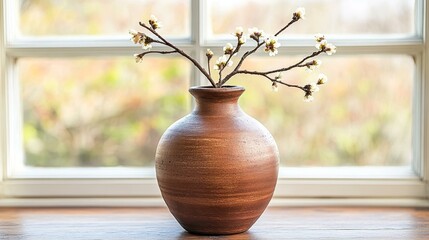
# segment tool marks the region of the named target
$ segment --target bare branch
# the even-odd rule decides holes
[[[164,42],[156,40],[157,39],[151,39],[152,42],[157,43],[164,45],[168,46],[164,43]]]
[[[156,36],[163,42],[168,46],[172,48],[178,53],[186,58],[193,63],[195,67],[197,67],[200,71],[210,82],[213,87],[216,87],[216,85],[208,72],[195,60],[183,51],[165,39],[153,29],[145,24],[141,22],[139,22],[139,25],[143,27],[149,31]]]
[[[286,26],[281,29],[275,34],[273,35],[276,36],[277,36],[289,27],[289,26],[298,21],[298,19],[293,18]]]
[[[289,87],[301,89],[302,91],[307,92],[305,88],[302,86],[291,84],[286,83],[282,81],[271,77],[264,73],[255,71],[238,71],[237,74],[242,74],[257,75],[262,76],[270,80],[270,81],[278,83],[286,86]]]
[[[161,54],[170,54],[178,52],[175,50],[171,50],[173,51],[148,51],[138,54],[137,57],[141,58],[146,55],[149,54],[154,54],[152,53]]]
[[[298,85],[290,84],[283,82],[283,81],[270,78],[271,81],[284,85],[288,87],[296,88],[300,89],[305,92],[307,92],[304,87]]]
[[[250,51],[248,51],[244,54],[243,55],[239,62],[232,72],[229,74],[222,80],[221,85],[225,84],[231,77],[235,75],[240,68],[245,59],[250,55],[257,51],[264,43],[264,41],[260,42],[258,41],[256,46],[255,47],[255,48]],[[299,20],[294,18],[289,22],[289,23],[277,32],[274,36],[277,36],[285,30],[291,25],[297,21]]]
[[[213,57],[209,57],[207,56],[208,73],[211,77],[211,74],[210,61],[212,58]]]
[[[219,83],[218,81],[219,86],[222,86],[223,85],[221,77],[221,73],[228,65],[228,64],[233,56],[238,53],[240,49],[242,44],[240,44],[240,37],[237,37],[237,45],[233,52],[230,54],[225,64],[219,71]]]
[[[320,50],[316,52],[314,52],[310,55],[302,59],[302,60],[295,64],[285,68],[282,68],[274,70],[263,72],[260,73],[266,74],[270,74],[274,73],[283,72],[293,69],[293,68],[307,66],[306,64],[302,65],[301,64],[307,60],[316,56],[320,54],[326,50]]]

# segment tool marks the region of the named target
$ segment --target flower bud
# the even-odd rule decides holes
[[[138,63],[142,62],[143,58],[139,55],[141,54],[135,54],[133,55],[135,58],[136,63]]]
[[[225,55],[229,55],[233,53],[234,49],[231,43],[227,43],[223,49]]]
[[[324,40],[325,40],[325,36],[324,35],[319,33],[320,34],[316,34],[315,37],[316,42],[320,43],[321,42]]]
[[[317,84],[320,85],[324,84],[328,82],[328,79],[326,75],[321,73],[320,75],[319,73]]]
[[[206,55],[208,59],[212,58],[214,54],[213,51],[212,52],[209,48],[208,50],[207,48]]]
[[[293,19],[296,21],[300,19],[305,19],[305,8],[299,7],[301,8],[297,8],[293,15]]]
[[[330,43],[326,45],[325,50],[326,48],[326,53],[327,55],[331,55],[336,53],[336,46],[332,44],[330,44]]]
[[[274,92],[278,92],[278,87],[277,83],[273,81],[272,84],[272,89]]]
[[[261,38],[263,38],[264,32],[263,30],[259,30],[258,28],[254,27],[253,28],[249,28],[248,30],[249,34],[249,37],[253,39],[258,42],[259,42],[260,37]]]
[[[157,18],[153,15],[152,14],[149,20],[149,23],[152,28],[152,29],[156,30],[157,29],[162,27],[160,26],[162,26],[160,22],[158,22]]]
[[[235,36],[239,38],[242,37],[243,33],[243,28],[241,27],[237,27],[235,32]]]
[[[130,29],[129,32],[129,34],[132,36],[131,39],[134,44],[140,43],[139,44],[143,43],[145,39],[145,35],[142,33],[136,31],[136,30]]]
[[[245,44],[247,39],[246,38],[245,36],[241,36],[238,40],[239,45],[241,45]]]
[[[306,92],[304,97],[304,101],[307,102],[312,102],[314,99],[314,97],[313,97],[311,92]]]
[[[151,49],[152,47],[151,43],[153,42],[153,39],[147,36],[145,36],[144,41],[142,47],[142,49],[148,50],[146,49]]]
[[[319,50],[325,50],[328,44],[326,40],[320,40],[322,41],[318,42],[319,43],[314,46]]]

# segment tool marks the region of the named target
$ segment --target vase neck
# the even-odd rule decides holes
[[[241,95],[244,91],[244,88],[240,87],[211,88],[205,87],[194,87],[189,90],[196,100],[196,106],[194,110],[194,113],[201,115],[221,116],[222,115],[232,115],[241,112],[241,109],[238,104],[238,100]]]

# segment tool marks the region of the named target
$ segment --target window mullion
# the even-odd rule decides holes
[[[0,116],[2,116],[0,119],[0,199],[3,194],[3,182],[6,171],[6,161],[7,157],[6,150],[7,141],[6,132],[7,127],[6,126],[6,86],[5,82],[6,78],[6,57],[4,53],[5,47],[5,16],[4,5],[3,1],[0,1],[0,12],[1,16],[0,17],[2,24],[0,24],[0,53],[2,53],[0,56],[0,79],[2,79],[0,82]]]
[[[416,0],[415,3],[415,19],[414,17],[415,23],[415,32],[417,36],[423,38],[424,34],[425,20],[424,16],[425,14],[424,8],[425,10],[425,0]]]
[[[54,47],[40,46],[36,47],[32,46],[15,46],[6,48],[7,55],[11,57],[64,57],[87,56],[131,56],[139,50],[139,48],[135,46],[123,47],[83,47],[79,46],[69,47]],[[346,46],[341,44],[337,44],[338,48],[342,50],[337,53],[340,54],[413,54],[413,55],[421,53],[424,47],[423,44],[393,45],[386,45],[382,46],[378,45],[370,46]],[[205,56],[204,52],[207,47],[211,49],[216,53],[214,54],[221,52],[223,44],[220,42],[203,46],[179,45],[180,48],[187,52],[198,52]],[[282,47],[280,54],[283,52],[288,54],[307,54],[314,51],[314,47],[308,45],[306,46],[288,46]],[[242,53],[253,48],[252,46],[242,46]],[[156,47],[153,49],[162,50],[167,50],[167,47]],[[254,54],[267,55],[262,52],[264,51],[259,51]],[[198,60],[204,60],[199,62],[203,62],[207,59],[203,58]]]
[[[197,62],[202,63],[200,55],[200,51],[201,37],[202,37],[201,32],[201,21],[200,23],[201,16],[200,12],[201,6],[201,2],[198,0],[192,0],[191,3],[191,34],[193,46],[192,49],[192,56]],[[201,74],[196,67],[192,65],[191,68],[191,75],[192,79],[190,79],[190,84],[191,86],[200,85],[202,79]]]
[[[424,66],[424,54],[419,54],[414,57],[416,68],[415,66],[415,70],[413,96],[412,117],[413,115],[412,130],[412,150],[413,148],[412,157],[412,167],[414,171],[419,177],[423,177],[424,162],[423,155],[424,157],[422,146],[424,134],[421,130],[423,126],[422,117],[424,113],[423,103],[424,93],[424,82],[423,77],[425,73]]]
[[[423,33],[425,44],[425,53],[423,54],[422,67],[422,75],[421,81],[423,92],[422,91],[421,106],[420,111],[422,112],[420,117],[422,122],[420,126],[422,128],[421,131],[423,135],[421,138],[422,143],[421,144],[422,148],[421,155],[422,162],[421,167],[423,171],[422,173],[423,179],[426,184],[426,195],[429,199],[429,85],[428,81],[429,75],[428,68],[429,70],[429,60],[427,54],[429,50],[429,46],[428,42],[429,36],[429,30],[428,17],[429,5],[425,2],[422,7],[426,10],[424,13],[424,35]]]
[[[6,129],[5,133],[6,143],[5,145],[6,149],[6,156],[4,160],[5,161],[4,180],[14,173],[11,171],[24,165],[24,158],[22,132],[23,126],[22,122],[23,116],[22,105],[20,95],[20,85],[17,74],[16,58],[8,57],[6,59],[6,69],[5,67],[6,75],[5,81],[6,97],[6,107],[5,109],[7,118],[6,119]]]
[[[2,15],[3,19],[4,35],[5,43],[8,43],[14,41],[17,35],[18,35],[17,32],[19,28],[19,7],[20,1],[10,1],[2,0],[3,8]]]
[[[376,45],[372,46],[347,46],[339,44],[335,45],[341,50],[336,53],[336,55],[348,55],[371,54],[392,54],[417,55],[422,53],[424,47],[423,44],[397,45],[392,45],[380,46]],[[310,45],[311,46],[282,46],[279,51],[279,55],[283,55],[287,56],[300,54],[301,55],[307,55],[315,50],[314,46]],[[216,54],[214,55],[221,53],[223,44],[219,43],[213,43],[205,46],[201,48],[210,48]],[[251,56],[269,56],[262,49],[256,52]],[[240,52],[245,52],[254,48],[255,47],[249,46],[242,46]]]
[[[85,42],[76,41],[74,44],[68,43],[67,45],[59,46],[53,46],[45,43],[40,45],[36,44],[30,45],[23,44],[17,45],[11,45],[5,48],[8,56],[17,57],[60,57],[93,56],[131,56],[135,53],[139,51],[143,51],[140,47],[135,45],[117,46],[113,45],[97,46],[86,45]],[[178,48],[179,47],[186,52],[191,52],[195,48],[189,44],[178,44]],[[154,49],[159,50],[171,50],[170,48],[163,46],[154,46],[153,50]]]

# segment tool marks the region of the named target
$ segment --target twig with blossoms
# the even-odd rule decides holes
[[[271,37],[267,37],[264,41],[260,42],[260,40],[264,38],[265,34],[263,30],[260,30],[256,28],[249,29],[250,38],[254,39],[257,43],[254,49],[248,51],[244,54],[235,68],[223,81],[223,84],[227,82],[241,66],[245,59],[250,55],[254,53],[265,43],[266,45],[265,52],[269,52],[269,56],[275,56],[278,52],[277,48],[281,46],[278,42],[277,36],[285,30],[294,23],[300,19],[304,19],[305,13],[305,8],[298,8],[294,13],[291,21],[287,24],[275,34]]]
[[[243,28],[237,27],[234,35],[237,40],[235,48],[231,43],[227,43],[223,49],[223,55],[219,57],[213,65],[213,69],[218,71],[218,80],[216,84],[210,70],[211,63],[214,53],[208,48],[206,54],[208,71],[195,60],[173,44],[165,39],[156,30],[162,26],[156,18],[152,15],[148,22],[149,26],[142,22],[138,23],[160,40],[150,37],[143,33],[130,29],[131,39],[135,44],[141,44],[143,49],[147,50],[152,48],[152,43],[160,44],[172,48],[170,51],[149,51],[134,55],[136,62],[142,62],[145,55],[154,53],[163,54],[170,54],[177,53],[183,56],[193,63],[208,80],[214,88],[220,88],[235,75],[240,74],[259,75],[271,81],[273,90],[277,91],[279,84],[289,87],[301,89],[305,93],[304,97],[305,101],[313,101],[313,93],[319,91],[319,85],[325,84],[328,80],[324,74],[319,75],[317,82],[301,86],[294,84],[290,84],[281,80],[281,73],[297,68],[305,68],[310,71],[321,65],[321,61],[313,58],[323,53],[330,55],[336,53],[336,47],[332,44],[327,42],[324,35],[319,34],[315,36],[317,45],[315,45],[318,50],[300,60],[296,63],[290,66],[267,71],[259,71],[241,70],[240,68],[247,57],[254,53],[260,48],[265,45],[264,51],[270,56],[274,56],[278,54],[279,48],[281,45],[277,37],[290,26],[301,19],[305,19],[305,8],[298,8],[293,14],[291,21],[273,35],[268,35],[262,30],[255,28],[249,29],[249,37],[256,42],[256,46],[252,49],[244,53],[233,70],[223,77],[223,72],[227,67],[231,67],[233,64],[232,58],[237,55],[241,48],[246,42],[246,38],[243,33]],[[274,78],[270,75],[277,73]]]
[[[162,41],[158,41],[154,40],[143,33],[137,32],[138,33],[137,34],[145,36],[145,39],[149,39],[149,41],[147,40],[144,42],[150,42],[146,44],[151,44],[150,40],[157,43],[170,47],[175,50],[171,52],[173,53],[177,53],[183,56],[193,63],[200,71],[201,73],[205,75],[212,85],[215,86],[215,84],[208,72],[194,59],[187,54],[182,50],[178,48],[174,45],[165,39],[159,34],[157,33],[156,29],[160,28],[161,25],[158,22],[156,18],[152,15],[149,21],[149,26],[139,21],[139,25],[151,32],[153,34],[161,40]],[[135,34],[131,34],[133,35],[133,41],[135,37]],[[131,32],[135,32],[137,31],[129,31]]]

